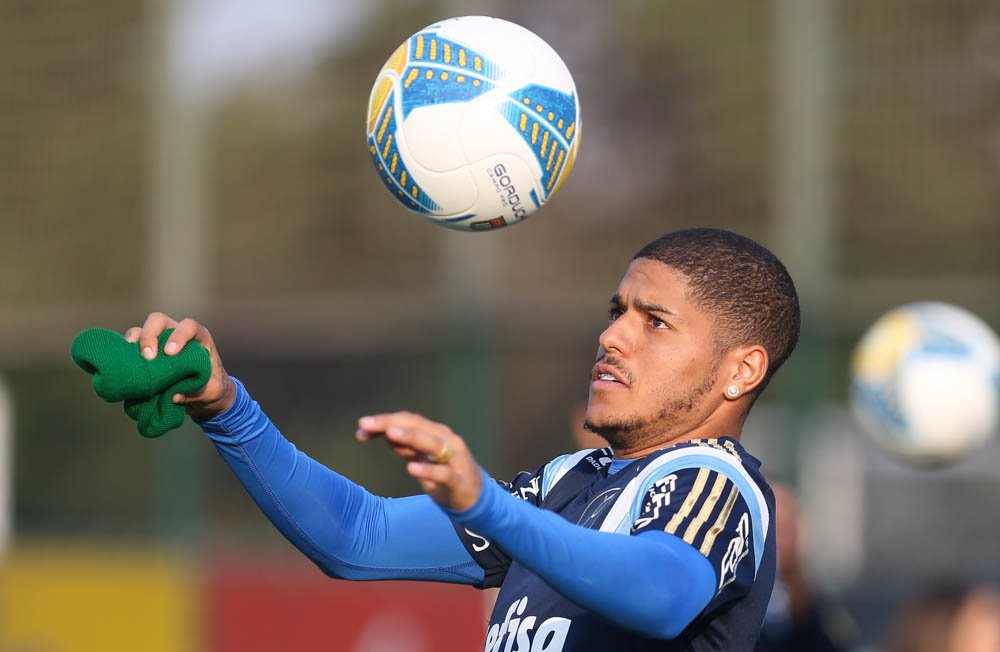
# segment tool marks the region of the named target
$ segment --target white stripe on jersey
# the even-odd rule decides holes
[[[542,486],[540,500],[544,500],[553,486],[571,469],[577,465],[584,457],[602,449],[585,449],[574,453],[561,456],[551,461],[544,467],[542,475]]]
[[[688,468],[697,468],[701,466],[694,460],[685,458],[708,457],[721,462],[714,470],[724,474],[739,488],[749,509],[754,526],[755,570],[759,566],[770,517],[765,498],[753,478],[732,454],[707,446],[690,446],[666,453],[657,458],[623,488],[603,522],[601,531],[628,534],[634,521],[638,516],[647,489],[656,481],[672,472]]]

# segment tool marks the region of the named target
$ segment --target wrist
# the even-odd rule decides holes
[[[463,509],[444,508],[445,512],[455,521],[463,525],[468,525],[488,519],[490,514],[493,510],[492,506],[496,499],[494,491],[504,491],[493,481],[480,466],[480,489],[477,497],[473,504],[467,508]]]
[[[187,411],[190,416],[201,421],[207,421],[215,418],[225,413],[234,405],[237,395],[237,390],[236,385],[231,376],[223,372],[221,381],[222,389],[220,396],[215,400],[204,403],[192,404],[189,405]]]

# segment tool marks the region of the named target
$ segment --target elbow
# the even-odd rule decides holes
[[[320,558],[310,557],[310,559],[323,574],[332,579],[349,579],[345,574],[343,565],[332,559],[326,558]]]
[[[321,571],[329,578],[334,579],[353,581],[359,581],[373,579],[377,579],[372,577],[373,573],[360,568],[340,563],[334,564],[326,562],[315,562]]]
[[[363,577],[359,577],[361,568],[330,555],[318,555],[306,554],[307,558],[315,564],[323,574],[332,579],[350,580],[363,579]]]
[[[317,558],[310,557],[314,564],[329,578],[334,579],[353,581],[365,581],[385,579],[392,579],[392,575],[383,568],[366,566],[347,562],[333,557]]]

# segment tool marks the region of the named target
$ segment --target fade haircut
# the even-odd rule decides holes
[[[698,307],[714,317],[713,338],[718,355],[740,345],[761,345],[768,352],[769,364],[765,377],[753,391],[756,398],[794,349],[799,336],[800,318],[799,302],[793,282],[783,264],[767,249],[751,239],[733,232],[709,228],[693,228],[667,234],[646,245],[634,257],[654,260],[665,264],[684,276],[689,286],[688,296]]]

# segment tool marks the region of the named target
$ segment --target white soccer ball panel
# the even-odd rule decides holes
[[[451,171],[465,166],[468,162],[466,153],[463,149],[461,136],[464,117],[468,111],[466,104],[443,104],[418,108],[412,111],[397,131],[405,142],[408,158],[407,163],[417,169],[439,173]]]
[[[855,352],[852,368],[852,408],[865,429],[876,441],[906,460],[925,465],[951,461],[966,455],[995,435],[1000,425],[1000,342],[989,326],[967,311],[948,304],[924,302],[905,305],[891,311],[876,321],[860,340]]]
[[[533,43],[535,68],[532,74],[532,78],[538,80],[544,80],[545,85],[568,94],[575,94],[576,88],[571,74],[564,61],[548,43],[531,33]]]
[[[910,445],[927,454],[946,457],[957,457],[970,448],[982,444],[993,434],[998,418],[998,397],[985,368],[974,359],[967,357],[916,354],[899,369],[898,394],[901,411],[909,427]]]
[[[537,46],[536,42],[541,39],[528,30],[516,24],[500,19],[482,16],[466,16],[446,20],[436,24],[438,33],[443,37],[467,45],[497,65],[505,73],[495,81],[501,84],[514,80],[523,80],[533,76],[536,68],[535,55]]]
[[[497,109],[493,103],[486,100],[469,105],[466,109],[460,132],[461,148],[466,154],[468,164],[478,164],[498,154],[515,156],[527,163],[531,162],[532,172],[535,178],[540,178],[542,171],[529,145]]]
[[[503,218],[504,225],[509,225],[525,219],[538,207],[532,197],[532,186],[534,175],[530,167],[520,157],[509,155],[495,155],[470,167],[473,180],[477,187],[480,199],[476,206],[477,218]]]
[[[441,172],[411,168],[411,172],[423,191],[437,202],[439,208],[433,213],[432,217],[455,217],[473,212],[478,200],[478,192],[469,169],[464,166],[453,170]]]
[[[909,305],[927,326],[928,330],[932,330],[947,334],[951,333],[960,334],[962,344],[969,349],[971,356],[980,360],[985,367],[1000,368],[1000,343],[997,336],[989,326],[978,317],[967,311],[952,305],[938,302],[922,302]]]
[[[384,185],[406,207],[449,228],[477,231],[518,222],[545,203],[558,189],[571,170],[578,149],[579,129],[579,104],[572,78],[561,58],[544,40],[519,25],[498,19],[474,16],[451,19],[427,27],[410,37],[389,57],[370,94],[367,127],[369,153]]]

